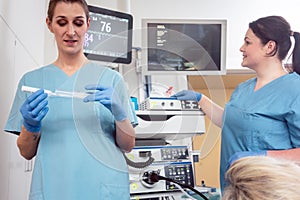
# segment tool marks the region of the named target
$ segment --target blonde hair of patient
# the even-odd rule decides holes
[[[261,156],[257,156],[255,157],[247,157],[239,159],[230,167],[225,176],[228,184],[224,191],[224,194],[221,200],[300,200],[300,166],[290,161],[276,159],[271,157]]]

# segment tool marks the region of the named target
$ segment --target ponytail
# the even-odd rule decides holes
[[[293,32],[293,36],[295,40],[295,42],[293,52],[292,63],[293,67],[293,71],[299,74],[300,76],[300,33],[298,32]]]

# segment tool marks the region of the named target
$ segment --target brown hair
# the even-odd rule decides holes
[[[83,8],[86,15],[87,21],[89,18],[89,13],[88,6],[85,0],[50,0],[48,7],[48,10],[47,15],[50,21],[52,21],[53,15],[54,15],[54,11],[56,7],[57,3],[61,2],[70,3],[77,3],[81,4]]]
[[[274,56],[278,52],[278,58],[282,61],[287,55],[290,49],[292,44],[291,37],[294,37],[295,41],[293,52],[292,62],[293,70],[299,74],[300,74],[300,56],[299,58],[300,50],[300,33],[298,32],[292,31],[290,25],[282,16],[269,16],[260,18],[250,23],[249,22],[249,27],[254,33],[261,41],[264,45],[271,40],[276,43],[276,47],[272,53],[268,56]]]

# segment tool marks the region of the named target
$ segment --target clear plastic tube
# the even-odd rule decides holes
[[[78,98],[82,99],[86,97],[88,94],[89,93],[77,92],[72,92],[57,90],[54,91],[56,92],[53,92],[49,90],[44,90],[44,92],[48,94],[50,96],[54,96],[66,98]],[[22,86],[21,90],[25,92],[29,92],[32,93],[38,91],[40,88],[31,87],[27,86]]]

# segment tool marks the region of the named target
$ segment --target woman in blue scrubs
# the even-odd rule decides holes
[[[58,50],[58,57],[53,63],[27,73],[20,80],[16,94],[6,126],[5,131],[18,134],[17,144],[22,156],[27,159],[35,158],[35,162],[29,199],[34,200],[80,200],[113,199],[117,200],[130,198],[129,179],[126,162],[123,156],[123,152],[131,151],[135,143],[135,134],[134,127],[137,123],[137,119],[121,75],[110,68],[89,62],[83,52],[83,45],[86,33],[90,24],[88,8],[85,0],[50,0],[46,22],[49,29],[55,36]],[[85,94],[84,98],[69,98],[57,96],[49,96],[44,90],[54,91],[58,90]],[[42,88],[32,94],[21,91],[22,86]]]
[[[258,155],[280,157],[298,161],[300,162],[300,78],[300,33],[292,31],[288,22],[283,18],[279,16],[267,16],[259,19],[250,23],[244,39],[244,43],[240,49],[243,57],[242,66],[250,68],[256,72],[256,77],[242,83],[236,88],[224,109],[213,102],[207,97],[197,92],[186,90],[173,95],[179,99],[184,100],[194,100],[198,101],[199,105],[210,119],[217,125],[222,128],[221,158],[220,179],[222,190],[225,186],[224,175],[228,167],[236,160],[242,157]],[[286,57],[292,45],[291,39],[295,40],[293,51],[293,72],[288,72],[283,66],[283,61]]]

